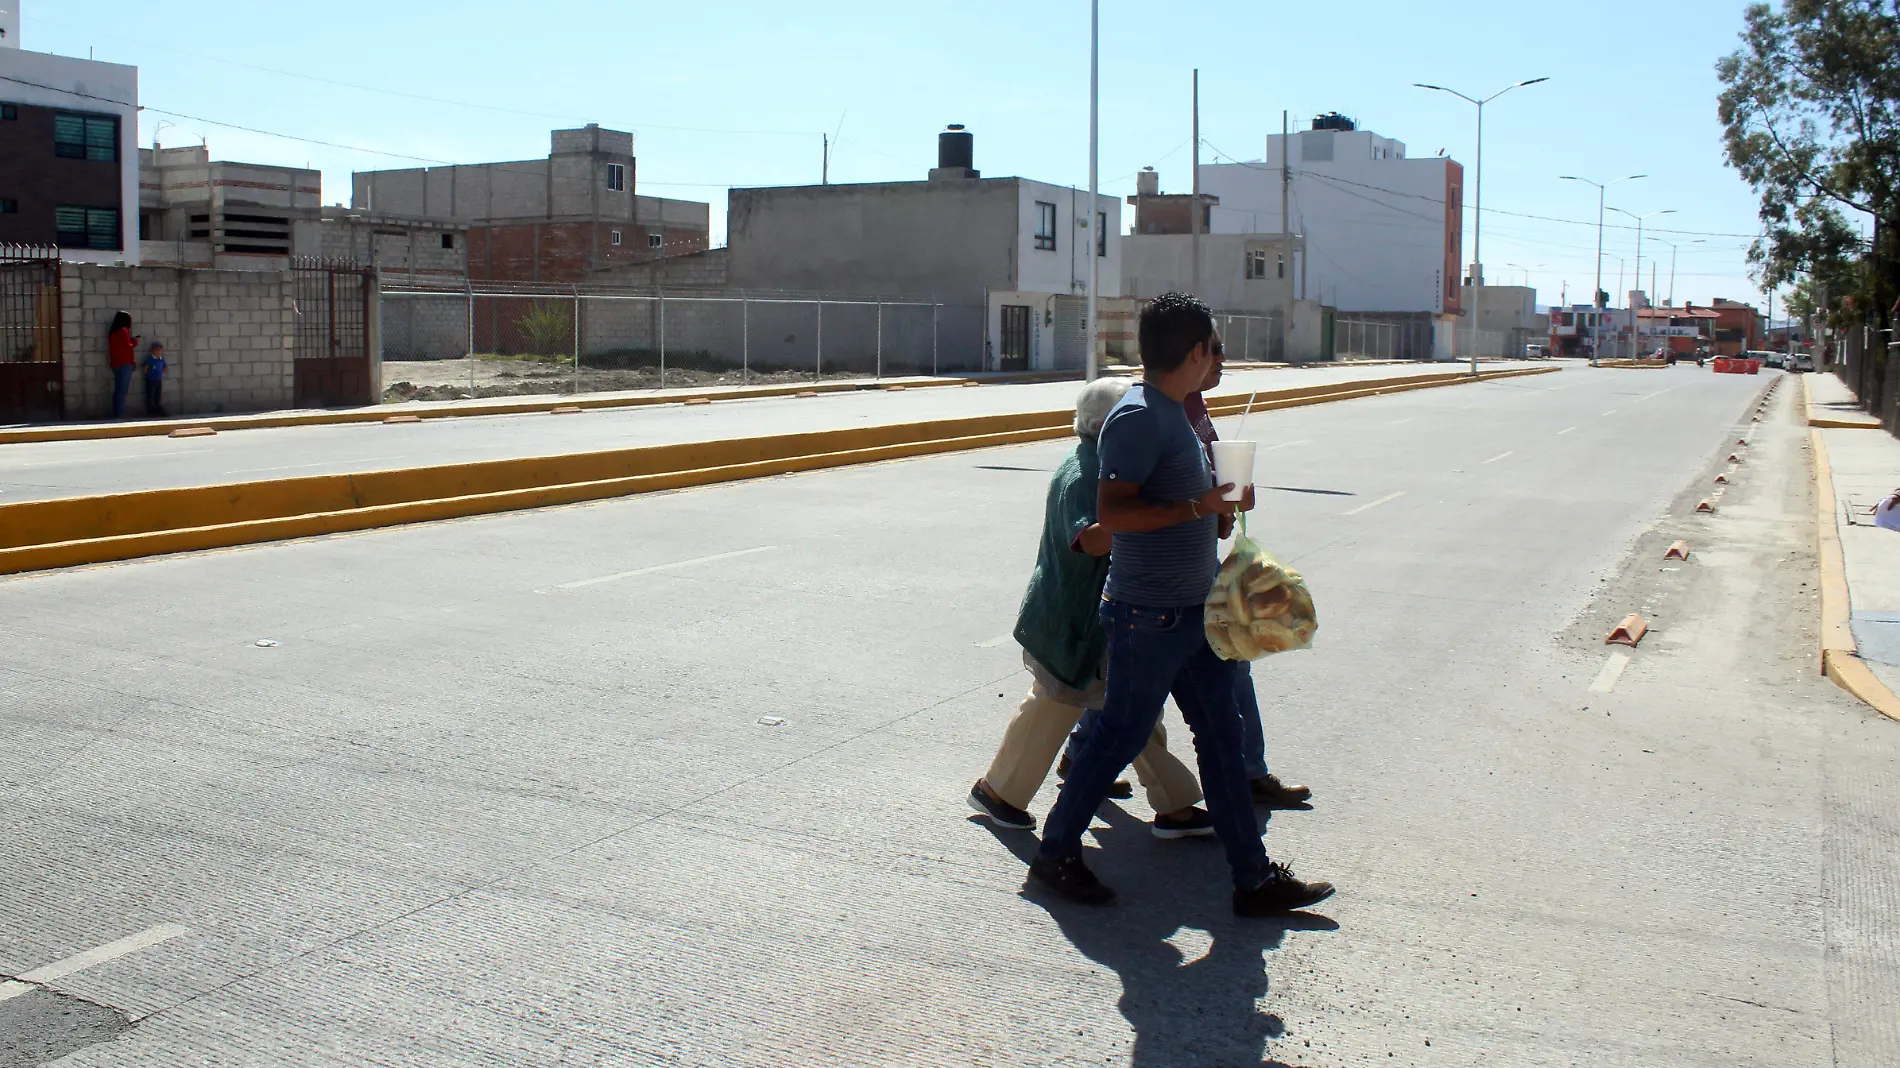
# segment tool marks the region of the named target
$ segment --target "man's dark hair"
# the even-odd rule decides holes
[[[1195,346],[1210,340],[1215,330],[1209,308],[1199,299],[1185,293],[1171,292],[1155,298],[1141,311],[1138,329],[1140,359],[1144,368],[1165,373],[1178,369]]]

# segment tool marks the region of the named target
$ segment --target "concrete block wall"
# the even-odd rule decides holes
[[[383,359],[403,361],[447,359],[460,359],[468,353],[468,299],[460,292],[440,295],[385,295],[381,302]]]
[[[62,268],[62,311],[65,401],[67,418],[109,417],[112,381],[105,339],[113,315],[122,309],[132,315],[134,333],[143,336],[140,355],[152,340],[166,343],[168,363],[164,399],[171,414],[203,414],[268,410],[291,406],[294,394],[295,291],[288,272],[226,271],[160,267],[110,267],[67,263]],[[142,386],[135,380],[128,402],[128,415],[143,414]]]

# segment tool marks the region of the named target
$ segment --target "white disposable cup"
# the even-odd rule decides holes
[[[1246,488],[1252,481],[1257,442],[1218,440],[1211,443],[1216,485],[1232,484],[1233,488],[1223,495],[1224,500],[1240,500]]]

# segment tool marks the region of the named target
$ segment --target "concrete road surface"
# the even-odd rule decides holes
[[[1815,675],[1811,486],[1786,389],[1713,517],[1691,514],[1767,380],[1680,369],[1568,373],[1293,410],[1256,419],[1264,489],[1253,532],[1307,573],[1323,621],[1317,648],[1255,667],[1275,770],[1316,790],[1312,810],[1271,815],[1269,852],[1342,889],[1318,911],[1281,922],[1236,920],[1216,844],[1153,839],[1140,801],[1104,806],[1089,860],[1123,897],[1112,911],[1083,910],[1020,893],[1032,836],[971,823],[963,804],[1027,683],[1008,635],[1036,542],[1046,476],[1067,446],[1041,443],[592,504],[0,580],[0,951],[0,1030],[0,1065],[1012,1065],[1870,1066],[1900,1064],[1900,730]],[[1605,649],[1603,632],[1632,609],[1655,624],[1636,651]],[[1695,549],[1686,565],[1660,559],[1679,536]]]
[[[577,452],[1064,408],[1072,404],[1079,381],[980,387],[937,387],[899,392],[866,391],[727,402],[710,405],[604,409],[556,417],[547,413],[435,419],[419,424],[339,424],[233,431],[213,437],[174,439],[159,437],[0,445],[0,503],[148,489],[217,484]],[[1222,391],[1281,389],[1343,381],[1454,373],[1461,365],[1413,364],[1360,367],[1345,365],[1235,373]],[[1538,365],[1498,363],[1486,369]]]

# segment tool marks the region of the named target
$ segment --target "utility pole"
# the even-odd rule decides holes
[[[1281,153],[1282,157],[1281,177],[1282,193],[1281,199],[1282,247],[1287,258],[1286,267],[1291,268],[1292,247],[1290,240],[1291,230],[1289,210],[1290,175],[1288,167],[1289,147],[1289,133],[1288,112],[1283,109]],[[1302,262],[1304,259],[1304,250],[1302,250]]]
[[[828,169],[829,147],[828,143],[829,137],[825,134],[821,134],[822,144],[821,184],[828,185]]]
[[[1105,252],[1107,241],[1104,221],[1098,221],[1098,214],[1099,179],[1099,0],[1091,0],[1090,106],[1089,111],[1089,182],[1091,198],[1087,216],[1089,225],[1086,232],[1091,236],[1087,259],[1089,264],[1085,317],[1086,354],[1085,379],[1092,382],[1098,375],[1097,340],[1098,265],[1097,244]],[[1094,233],[1099,225],[1104,233]]]
[[[1202,218],[1201,199],[1199,117],[1198,94],[1198,68],[1193,70],[1192,123],[1193,154],[1192,159],[1193,176],[1190,212],[1191,218],[1191,293],[1198,298],[1201,290],[1201,228]]]

